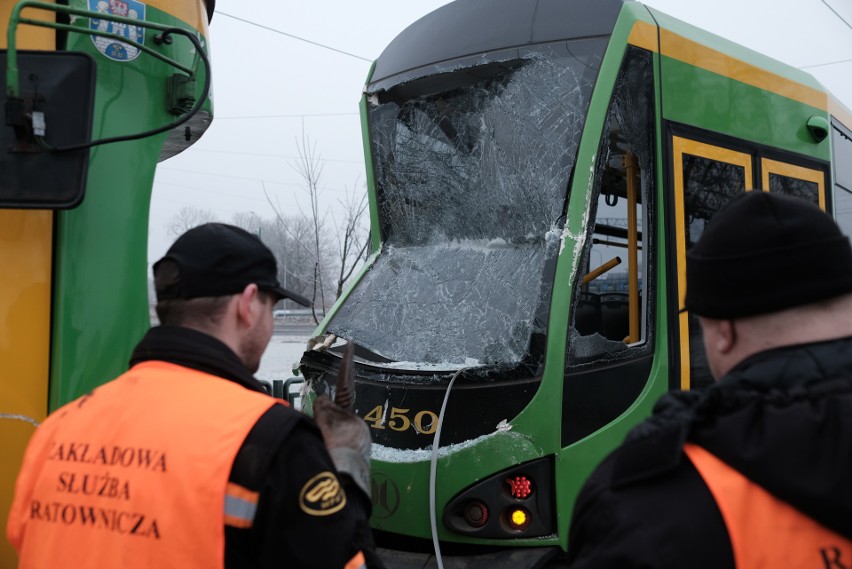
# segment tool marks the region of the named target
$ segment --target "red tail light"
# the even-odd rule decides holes
[[[524,499],[530,496],[532,489],[531,481],[525,475],[520,475],[513,478],[507,478],[506,482],[509,486],[512,497],[519,499]]]

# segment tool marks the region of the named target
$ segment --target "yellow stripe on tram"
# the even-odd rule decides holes
[[[828,110],[829,101],[826,93],[743,61],[689,39],[664,28],[660,28],[659,44],[656,25],[637,20],[628,36],[628,43],[652,51],[658,52],[668,57],[740,82],[771,92],[778,94],[821,110]]]
[[[206,38],[208,34],[208,22],[205,2],[202,0],[149,0],[144,4],[156,9],[169,14],[193,27],[198,31]]]
[[[15,567],[18,556],[5,538],[7,520],[17,476],[26,446],[35,428],[46,417],[48,404],[49,360],[51,316],[53,213],[49,211],[0,209],[0,293],[0,442],[0,535],[0,567]],[[18,49],[55,50],[54,30],[31,26],[19,26],[16,37]],[[15,2],[3,0],[0,9],[0,29],[6,31],[10,14]],[[30,9],[26,16],[50,21],[55,18],[52,12]],[[0,48],[6,49],[6,32],[0,35]]]

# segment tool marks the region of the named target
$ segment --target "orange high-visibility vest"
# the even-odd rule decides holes
[[[246,516],[257,496],[227,482],[235,456],[257,419],[277,401],[221,378],[165,362],[151,361],[136,365],[120,377],[56,411],[36,431],[27,449],[8,523],[8,537],[20,555],[20,569],[68,567],[153,568],[220,568],[224,566],[226,507],[238,519]]]
[[[791,567],[809,567],[817,569],[852,569],[852,541],[828,529],[783,501],[778,499],[700,446],[687,442],[684,450],[709,488],[723,516],[731,541],[736,567],[740,569]]]

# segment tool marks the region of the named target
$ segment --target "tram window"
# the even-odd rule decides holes
[[[637,197],[634,202],[623,194],[612,190],[620,184],[623,188],[629,174],[626,167],[620,163],[607,169],[606,177],[611,177],[612,187],[601,190],[597,202],[595,223],[582,286],[577,296],[574,327],[581,337],[575,339],[576,355],[581,359],[600,356],[624,351],[628,345],[641,342],[645,336],[642,324],[641,296],[644,268],[644,255],[643,238],[644,228],[643,205]],[[634,287],[636,295],[636,335],[631,337],[630,324],[630,308],[631,272],[635,269],[636,283]],[[628,219],[628,210],[633,210],[635,217],[635,237],[631,240]],[[631,241],[636,246],[635,257],[631,257],[630,249]],[[629,154],[625,159],[635,161],[635,157]],[[621,163],[625,158],[619,156],[615,160]]]
[[[824,209],[826,204],[825,195],[825,174],[824,170],[811,167],[796,165],[783,161],[774,160],[764,157],[760,159],[763,172],[762,179],[762,187],[770,191],[804,199],[813,203]]]
[[[757,148],[748,153],[712,144],[675,136],[672,142],[673,153],[675,205],[676,214],[683,223],[683,233],[677,225],[677,243],[678,275],[685,275],[686,252],[697,242],[713,215],[735,196],[751,189],[754,181],[753,170]],[[818,167],[806,167],[760,156],[762,186],[770,191],[802,198],[822,206],[825,202],[824,188],[825,172]],[[681,374],[680,387],[684,389],[704,387],[713,383],[703,346],[701,331],[697,316],[687,313],[679,314]],[[680,303],[682,307],[686,283],[681,281],[678,285]]]
[[[832,127],[832,137],[834,156],[835,177],[836,183],[842,186],[852,192],[852,132],[848,131],[837,126]]]
[[[834,205],[835,209],[835,218],[842,231],[848,236],[852,236],[852,191],[848,190],[840,185],[835,185]]]
[[[852,134],[841,130],[836,124],[832,129],[832,138],[834,157],[834,169],[835,181],[834,204],[835,216],[838,224],[846,235],[852,236]]]
[[[653,73],[650,52],[629,46],[616,82],[598,154],[585,250],[580,259],[567,344],[565,386],[563,392],[563,444],[567,445],[597,430],[624,412],[639,394],[647,381],[652,357],[651,304],[654,294],[650,268],[653,264],[653,252],[655,167]]]
[[[712,216],[726,203],[736,195],[746,190],[746,167],[701,156],[683,154],[683,180],[684,202],[686,221],[686,250],[690,249],[697,241]],[[697,316],[689,313],[688,320],[690,375],[691,388],[702,387],[713,383],[702,341],[702,335]]]
[[[683,154],[683,171],[686,223],[687,227],[687,249],[691,248],[703,232],[705,226],[712,216],[726,203],[736,195],[745,191],[745,169],[741,166],[699,156]]]
[[[650,91],[650,59],[645,51],[630,46],[617,82],[596,167],[595,199],[591,213],[591,232],[584,255],[575,300],[569,346],[569,363],[580,363],[623,356],[630,346],[637,346],[646,342],[648,335],[645,282],[647,269],[648,206],[654,178],[654,166],[652,110],[653,95]]]
[[[769,173],[769,192],[776,192],[805,199],[819,205],[819,185],[814,182],[773,173]]]

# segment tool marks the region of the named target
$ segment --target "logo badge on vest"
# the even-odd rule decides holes
[[[346,496],[336,476],[331,472],[326,471],[316,475],[305,484],[300,492],[299,501],[300,507],[305,513],[315,516],[326,516],[340,511],[346,505]]]

